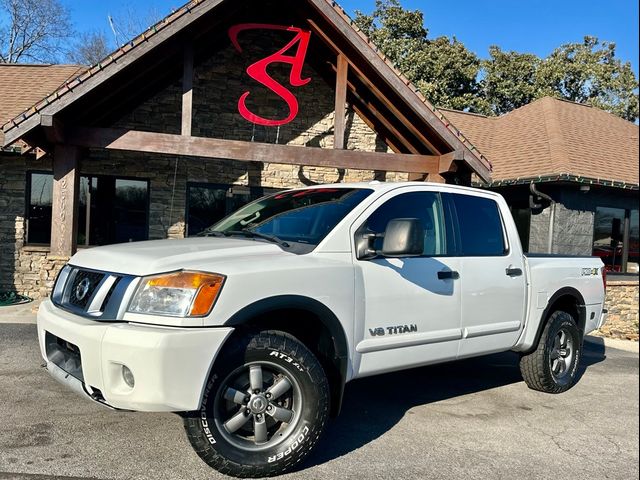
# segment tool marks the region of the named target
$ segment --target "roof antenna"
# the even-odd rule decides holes
[[[118,35],[115,26],[113,18],[111,15],[107,15],[109,24],[113,33],[116,47],[120,46],[120,44],[118,40]]]

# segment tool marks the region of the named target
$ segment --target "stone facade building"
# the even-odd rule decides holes
[[[600,256],[612,273],[637,273],[610,283],[608,302],[619,336],[638,334],[638,126],[588,106],[546,98],[497,118],[434,108],[377,50],[332,1],[308,0],[275,3],[255,0],[194,0],[92,67],[0,65],[0,145],[5,145],[0,152],[0,291],[15,291],[36,298],[48,295],[58,271],[77,248],[139,240],[192,236],[239,206],[272,191],[304,185],[371,180],[398,181],[416,179],[469,185],[474,177],[479,186],[501,192],[510,204],[526,251]]]
[[[447,110],[447,115],[483,152],[493,164],[492,181],[483,187],[492,189],[504,195],[512,209],[525,250],[534,253],[554,253],[572,255],[599,255],[611,273],[638,273],[639,253],[639,217],[638,126],[594,107],[547,97],[499,117],[489,117]]]
[[[490,179],[490,162],[436,109],[429,104],[405,78],[393,68],[335,4],[320,0],[288,2],[194,0],[93,67],[0,65],[2,94],[12,102],[3,103],[2,115],[5,149],[0,155],[0,290],[14,290],[37,299],[48,294],[58,271],[77,248],[148,239],[178,238],[196,234],[239,206],[266,193],[296,186],[338,182],[423,180],[470,184],[472,174],[486,180]],[[25,96],[21,93],[24,77],[44,85]]]
[[[492,182],[480,186],[500,192],[510,205],[525,250],[532,253],[549,253],[571,255],[595,255],[601,257],[609,274],[606,307],[611,314],[603,334],[638,340],[638,274],[640,258],[638,126],[594,107],[550,98],[544,98],[500,117],[487,117],[454,111],[444,112],[487,156],[493,165]]]

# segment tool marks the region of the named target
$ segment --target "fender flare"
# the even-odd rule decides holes
[[[252,319],[268,313],[283,309],[296,309],[307,311],[316,316],[329,331],[333,339],[334,348],[336,355],[335,359],[340,377],[340,383],[337,387],[336,398],[332,401],[334,417],[338,414],[341,406],[347,375],[349,351],[346,333],[342,325],[332,310],[318,300],[309,297],[297,295],[281,295],[262,299],[244,307],[229,318],[223,326],[237,327],[247,323]]]
[[[572,287],[563,287],[554,293],[550,298],[540,317],[540,319],[536,334],[534,338],[533,346],[528,351],[535,350],[543,331],[552,308],[559,299],[563,297],[573,297],[576,301],[578,312],[581,318],[578,318],[578,326],[582,332],[585,328],[580,326],[585,315],[585,302],[581,293],[576,289]]]

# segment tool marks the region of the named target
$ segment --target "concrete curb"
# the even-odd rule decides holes
[[[21,324],[36,324],[36,315],[41,302],[40,301],[36,301],[25,304],[13,306],[0,307],[0,324],[8,323]]]
[[[636,341],[610,338],[598,336],[592,336],[588,335],[584,338],[586,342],[595,343],[600,343],[600,340],[604,341],[605,347],[610,348],[621,350],[638,354],[639,352],[639,343]]]

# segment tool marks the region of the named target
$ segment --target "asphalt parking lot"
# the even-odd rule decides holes
[[[552,396],[531,391],[523,384],[517,366],[517,355],[508,353],[359,380],[348,385],[342,415],[331,423],[318,448],[299,470],[282,478],[297,479],[495,479],[638,479],[639,380],[637,352],[606,347],[600,338],[586,343],[580,383],[566,394]],[[187,443],[179,416],[169,414],[142,414],[113,412],[88,402],[58,384],[41,368],[34,324],[0,324],[0,480],[81,479],[215,479],[224,477],[203,464]]]

